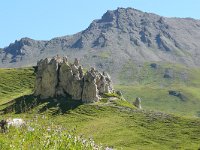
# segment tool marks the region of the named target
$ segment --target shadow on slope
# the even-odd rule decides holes
[[[9,102],[2,105],[0,106],[4,107],[1,111],[2,114],[12,113],[13,112],[16,114],[18,114],[30,111],[34,109],[35,108],[37,108],[38,113],[42,113],[48,110],[51,110],[52,115],[61,114],[65,113],[69,110],[75,109],[77,107],[82,104],[82,101],[80,100],[72,100],[70,96],[66,97],[49,98],[45,99],[41,99],[32,95],[24,95]]]

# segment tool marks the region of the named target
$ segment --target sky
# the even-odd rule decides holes
[[[200,0],[2,0],[0,3],[0,47],[2,48],[7,46],[11,43],[22,38],[23,37],[27,37],[38,40],[48,40],[52,38],[66,35],[70,35],[81,31],[87,28],[91,22],[95,19],[100,19],[103,14],[108,10],[114,10],[119,7],[123,7],[125,8],[130,7],[141,10],[147,12],[155,13],[162,16],[171,17],[183,17],[181,18],[189,17],[197,19],[200,19]]]

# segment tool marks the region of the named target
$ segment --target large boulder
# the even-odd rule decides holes
[[[114,91],[112,85],[110,76],[106,73],[105,72],[101,73],[93,68],[92,68],[84,74],[82,66],[79,63],[78,59],[75,59],[74,63],[72,64],[68,62],[66,57],[60,58],[62,57],[57,56],[52,58],[47,58],[43,60],[40,60],[37,65],[36,75],[35,90],[34,95],[39,96],[43,99],[49,97],[66,96],[70,95],[74,100],[81,100],[85,103],[88,103],[98,101],[101,96],[105,93],[111,93]]]
[[[98,101],[99,99],[98,93],[99,93],[97,88],[96,79],[96,74],[91,71],[93,70],[89,71],[88,71],[84,77],[84,83],[82,96],[82,100],[84,103],[88,103],[94,101]]]

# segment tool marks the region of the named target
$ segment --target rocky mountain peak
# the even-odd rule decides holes
[[[100,21],[98,22],[111,22],[115,20],[116,18],[115,13],[112,11],[107,11],[102,17]]]
[[[15,55],[22,54],[21,50],[25,47],[23,46],[28,46],[30,47],[35,45],[36,44],[38,43],[34,40],[26,37],[24,38],[23,38],[19,40],[17,40],[13,43],[12,43],[7,47],[5,49],[6,52],[13,53]]]
[[[109,10],[103,15],[101,19],[95,20],[90,24],[88,28],[76,34],[69,36],[58,37],[48,41],[38,41],[27,38],[24,38],[16,42],[1,50],[0,57],[1,61],[0,66],[17,66],[20,62],[22,67],[24,63],[35,64],[40,59],[53,56],[59,54],[64,55],[67,53],[71,58],[74,56],[78,56],[78,58],[84,59],[86,64],[90,64],[92,63],[102,67],[108,68],[111,64],[118,68],[119,64],[124,64],[128,59],[138,63],[140,62],[153,61],[164,61],[172,63],[182,63],[191,66],[199,66],[200,62],[200,50],[199,52],[200,45],[199,41],[200,37],[200,22],[199,20],[179,18],[168,18],[157,15],[156,14],[143,12],[132,8],[119,8],[115,10]],[[115,58],[120,58],[117,60],[113,59]]]

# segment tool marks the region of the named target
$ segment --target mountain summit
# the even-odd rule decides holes
[[[58,37],[47,41],[39,41],[28,38],[23,38],[0,50],[0,67],[18,67],[34,65],[41,59],[59,54],[60,55],[66,55],[73,59],[75,56],[79,58],[84,65],[88,66],[90,65],[95,66],[99,69],[107,70],[111,72],[114,70],[120,70],[124,64],[131,61],[137,64],[150,61],[157,62],[161,61],[192,66],[196,66],[200,65],[200,21],[189,18],[166,18],[155,14],[143,12],[132,8],[119,8],[116,10],[108,11],[98,20],[94,20],[87,29],[76,34],[69,36]]]

